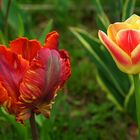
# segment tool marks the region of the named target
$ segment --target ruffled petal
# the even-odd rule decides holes
[[[7,101],[9,97],[8,98],[8,94],[7,91],[1,83],[0,84],[0,92],[1,90],[0,95],[0,105],[1,105],[6,101]]]
[[[131,55],[131,53],[136,47],[140,42],[140,31],[138,30],[123,30],[119,31],[116,38],[117,42],[118,45],[129,55]]]
[[[19,109],[17,113],[16,114],[16,121],[22,124],[24,124],[24,121],[30,118],[31,114],[31,112],[30,108],[24,105],[20,106],[22,103],[20,104],[21,103],[17,103],[19,107],[18,109]]]
[[[116,36],[119,31],[123,29],[123,30],[126,29],[132,29],[132,26],[130,24],[122,22],[123,23],[120,22],[119,22],[109,25],[107,32],[108,37],[113,41],[116,42]]]
[[[45,43],[44,47],[47,48],[54,49],[58,50],[59,42],[58,43],[59,35],[56,31],[54,31],[46,35]]]
[[[25,71],[26,71],[28,66],[28,62],[21,57],[22,56],[17,56],[16,54],[12,52],[8,49],[4,47],[0,47],[0,77],[1,89],[2,87],[1,92],[3,92],[3,96],[7,97],[7,99],[8,100],[4,101],[4,106],[8,108],[8,110],[15,110],[14,108],[10,108],[11,106],[15,106],[17,100],[19,95],[19,85],[24,75]],[[8,111],[11,112],[13,111]]]
[[[40,43],[36,40],[29,40],[26,38],[22,38],[24,37],[20,38],[19,38],[15,40],[10,42],[10,46],[11,50],[17,54],[23,55],[22,56],[23,58],[30,61],[36,56],[37,52],[41,47]]]
[[[59,51],[59,52],[61,59],[60,58],[61,63],[60,61],[61,67],[60,79],[59,77],[60,81],[61,85],[60,83],[61,87],[62,87],[66,80],[71,76],[71,73],[70,66],[71,68],[70,63],[70,58],[68,52],[64,50],[63,50]]]
[[[31,66],[25,75],[23,81],[20,86],[20,94],[21,92],[20,100],[26,104],[29,105],[33,104],[35,108],[34,109],[38,108],[38,111],[36,112],[42,112],[40,111],[45,109],[39,109],[41,105],[42,106],[43,104],[43,107],[51,103],[51,102],[54,98],[57,90],[62,86],[65,81],[70,75],[70,67],[68,58],[69,59],[68,55],[64,51],[60,52],[60,55],[56,50],[52,50],[45,48],[40,50],[34,60],[32,61]]]

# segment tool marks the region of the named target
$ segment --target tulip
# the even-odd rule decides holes
[[[64,50],[58,50],[58,41],[59,35],[56,31],[49,33],[46,37],[43,47],[41,45],[39,41],[35,40],[29,40],[26,38],[22,37],[15,40],[11,41],[8,48],[0,44],[0,91],[1,89],[0,96],[0,105],[4,107],[9,113],[15,115],[17,121],[23,123],[24,120],[30,118],[32,112],[38,114],[42,113],[46,117],[50,117],[50,111],[52,106],[52,102],[53,102],[58,90],[64,85],[65,81],[69,78],[71,74],[70,67],[70,59],[68,53]]]
[[[107,32],[107,36],[104,32],[100,31],[98,33],[99,37],[101,41],[110,53],[119,69],[124,72],[128,74],[135,74],[140,73],[140,17],[134,14],[135,15],[133,15],[125,21],[123,22],[117,22],[109,26]]]
[[[136,108],[136,112],[138,124],[139,133],[138,140],[140,140],[140,108],[139,110],[140,104],[140,79],[139,75],[140,71],[140,17],[134,14],[124,22],[119,22],[112,24],[108,27],[107,34],[107,36],[104,32],[100,31],[98,33],[99,37],[101,41],[110,53],[111,54],[119,69],[124,72],[128,74],[133,74],[133,81],[135,89],[135,94]]]

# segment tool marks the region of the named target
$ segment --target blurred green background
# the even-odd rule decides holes
[[[46,119],[40,115],[36,119],[38,125],[38,129],[40,133],[40,140],[136,140],[137,130],[136,122],[132,115],[136,115],[131,111],[122,110],[113,103],[115,102],[108,100],[106,90],[98,83],[98,70],[94,61],[90,58],[88,53],[83,46],[84,46],[73,33],[77,27],[80,29],[84,30],[97,40],[97,32],[99,28],[105,31],[108,23],[108,18],[111,23],[124,20],[133,13],[140,14],[140,0],[115,0],[117,1],[109,0],[57,0],[12,0],[8,20],[8,32],[6,37],[5,28],[5,17],[8,0],[3,0],[1,9],[0,10],[0,42],[6,44],[11,40],[21,36],[25,36],[31,39],[34,38],[40,39],[42,44],[46,33],[53,30],[59,31],[60,37],[60,49],[64,48],[68,51],[71,58],[71,65],[72,75],[63,89],[59,92],[52,110],[51,117],[50,119]],[[17,124],[13,117],[8,115],[1,109],[0,122],[0,140],[31,140],[30,128],[28,122],[23,126]],[[123,104],[124,98],[123,101],[118,101],[123,109]],[[100,19],[98,15],[99,15],[104,16]],[[129,83],[127,87],[131,87]],[[105,22],[101,21],[105,20]]]

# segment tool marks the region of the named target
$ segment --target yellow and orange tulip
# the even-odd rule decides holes
[[[133,15],[125,21],[123,22],[117,22],[109,26],[107,32],[107,36],[103,31],[99,31],[98,34],[101,41],[105,46],[112,56],[117,65],[120,70],[126,73],[131,74],[135,74],[140,73],[140,17],[134,14],[135,15]]]

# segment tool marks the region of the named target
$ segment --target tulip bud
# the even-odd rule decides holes
[[[107,36],[104,32],[100,31],[98,33],[99,37],[101,41],[110,53],[111,54],[119,69],[124,72],[130,74],[135,74],[140,73],[140,17],[136,15],[132,15],[130,18],[123,22],[117,22],[109,26],[107,32]]]

